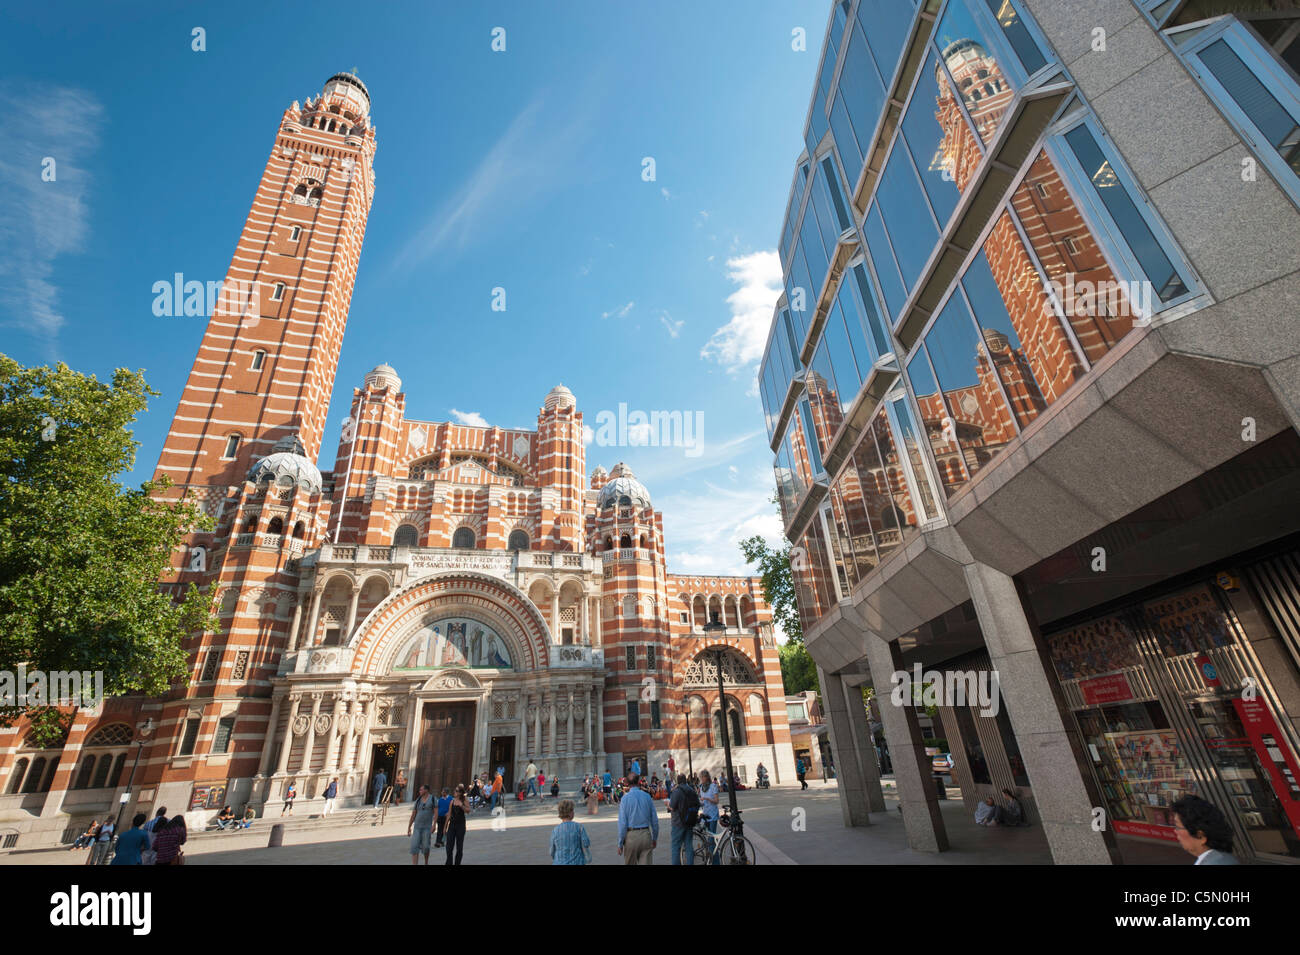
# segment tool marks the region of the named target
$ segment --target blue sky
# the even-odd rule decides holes
[[[65,4],[6,11],[0,33],[7,118],[0,177],[0,350],[29,365],[60,361],[104,379],[117,367],[140,368],[160,393],[136,428],[141,447],[132,484],[149,477],[203,331],[203,319],[154,317],[152,285],[177,273],[206,282],[223,278],[285,107],[316,94],[329,74],[354,68],[371,91],[377,139],[376,187],[320,464],[329,469],[350,393],[368,369],[385,360],[402,375],[409,417],[532,428],[545,393],[559,381],[573,390],[590,426],[605,409],[703,413],[703,454],[688,456],[682,448],[588,446],[588,468],[627,461],[665,515],[670,570],[745,573],[735,541],[754,532],[779,538],[769,453],[753,381],[780,279],[775,249],[829,9],[827,1],[723,3],[245,4]],[[505,28],[506,52],[491,51],[492,28]],[[45,156],[57,160],[55,183],[40,179]],[[193,27],[205,29],[206,52],[191,50]],[[506,289],[506,312],[490,309],[495,287]],[[803,27],[808,50],[792,50],[791,31]],[[641,178],[646,156],[655,159],[656,181]]]

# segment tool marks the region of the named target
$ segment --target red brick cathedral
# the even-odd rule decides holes
[[[157,467],[215,520],[215,530],[193,534],[167,587],[213,587],[221,628],[189,639],[190,681],[162,700],[109,699],[99,712],[77,711],[61,748],[34,750],[23,726],[0,731],[0,792],[21,814],[0,819],[35,843],[115,811],[137,750],[141,756],[131,802],[206,815],[223,804],[278,807],[290,781],[308,807],[337,775],[343,804],[362,802],[378,769],[441,788],[500,765],[513,786],[531,759],[571,791],[588,771],[622,772],[633,758],[655,771],[672,755],[678,768],[721,770],[720,725],[726,719],[737,769],[751,780],[761,760],[778,782],[794,777],[777,650],[758,578],[670,574],[666,569],[662,514],[625,464],[587,474],[582,412],[563,385],[546,394],[532,431],[407,419],[401,380],[393,367],[380,363],[354,391],[331,472],[318,470],[326,417],[375,183],[369,92],[356,76],[331,76],[318,97],[286,109],[229,270],[225,287],[253,293],[223,296],[210,320]],[[720,648],[726,695],[719,701],[714,650]],[[726,631],[705,635],[703,627],[715,613]]]

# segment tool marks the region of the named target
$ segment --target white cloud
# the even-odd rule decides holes
[[[771,499],[773,492],[772,470],[760,467],[747,471],[744,480],[728,487],[706,482],[686,493],[654,501],[664,514],[668,570],[675,573],[752,574],[755,569],[745,563],[739,548],[739,541],[756,534],[763,536],[771,546],[781,546],[783,542],[781,519]]]
[[[10,91],[4,150],[0,152],[0,181],[7,184],[5,201],[0,202],[0,246],[6,251],[0,258],[0,306],[12,314],[2,323],[20,327],[52,344],[64,322],[52,276],[57,257],[80,251],[89,232],[89,216],[86,201],[91,185],[85,165],[97,147],[104,109],[91,93],[64,87],[36,87]],[[53,160],[54,181],[43,180],[48,158]]]
[[[600,318],[604,319],[613,318],[620,319],[626,317],[634,307],[634,301],[629,301],[625,305],[602,313]]]
[[[661,193],[663,197],[667,200],[671,198],[671,194],[666,187],[661,187]]]
[[[774,249],[728,259],[729,279],[739,287],[726,299],[732,314],[729,323],[717,329],[701,350],[701,357],[716,362],[733,374],[761,358],[770,326],[773,306],[782,293],[782,275],[779,257]]]
[[[489,424],[483,416],[477,412],[463,412],[453,408],[449,411],[459,424],[474,427],[489,427]]]
[[[673,320],[666,311],[661,313],[659,317],[661,322],[668,332],[671,338],[675,339],[679,337],[680,331],[684,324],[684,320]]]

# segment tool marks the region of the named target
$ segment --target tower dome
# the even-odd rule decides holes
[[[322,486],[322,477],[318,468],[306,456],[305,450],[296,433],[278,441],[273,447],[272,453],[256,461],[248,473],[248,480],[256,484],[269,482],[282,486],[298,486],[312,493],[320,493]]]
[[[568,388],[559,384],[548,393],[544,402],[544,407],[548,410],[573,408],[576,404],[576,398]]]
[[[598,499],[598,505],[601,509],[616,504],[641,508],[651,507],[650,495],[644,485],[636,479],[631,469],[620,461],[610,472],[610,480],[601,488]]]
[[[365,385],[375,390],[388,388],[395,392],[401,391],[401,380],[394,368],[386,363],[380,363],[365,376]]]

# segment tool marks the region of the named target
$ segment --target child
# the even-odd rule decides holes
[[[566,799],[559,802],[558,814],[562,822],[553,830],[550,841],[550,853],[554,865],[588,865],[591,859],[590,840],[584,826],[574,821],[575,804],[572,800]]]

